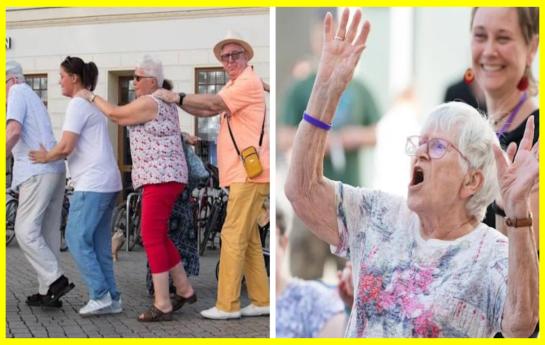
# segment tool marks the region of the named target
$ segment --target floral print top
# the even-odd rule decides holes
[[[482,224],[468,234],[453,241],[431,239],[425,240],[420,236],[420,222],[418,216],[408,208],[405,200],[382,192],[348,186],[338,182],[336,189],[337,216],[340,242],[337,247],[331,246],[332,253],[349,258],[353,265],[353,281],[355,289],[354,303],[346,332],[347,337],[491,337],[500,330],[507,289],[508,259],[508,241],[506,237],[494,229]]]
[[[156,118],[143,124],[128,126],[131,153],[133,166],[132,167],[132,180],[134,189],[147,184],[156,184],[168,182],[178,182],[186,184],[188,177],[188,173],[186,161],[182,146],[180,129],[177,108],[175,104],[168,104],[150,95],[158,104],[158,112]]]
[[[276,337],[281,338],[308,338],[317,337],[319,333],[328,321],[334,316],[344,311],[344,305],[335,288],[331,288],[318,281],[306,281],[295,278],[289,282],[284,290],[278,297],[276,303]]]

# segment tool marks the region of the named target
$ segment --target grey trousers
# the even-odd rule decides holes
[[[19,186],[19,204],[15,224],[15,232],[18,243],[25,256],[37,273],[38,285],[38,292],[44,296],[47,292],[50,284],[59,278],[63,273],[59,265],[61,212],[64,194],[65,174],[48,174],[33,176]]]

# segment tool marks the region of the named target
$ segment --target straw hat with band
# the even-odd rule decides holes
[[[240,45],[245,51],[247,55],[247,60],[251,60],[254,54],[253,50],[250,44],[243,40],[239,35],[235,33],[229,32],[226,37],[215,45],[213,49],[214,54],[221,63],[221,51],[224,46],[231,43]]]

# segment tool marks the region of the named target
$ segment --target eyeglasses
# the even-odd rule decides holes
[[[10,81],[15,80],[15,77],[11,77],[7,79],[6,78],[6,83],[7,85]]]
[[[135,75],[134,74],[133,79],[138,82],[142,79],[147,78],[154,78],[156,77],[148,76],[143,76]]]
[[[241,56],[244,52],[244,50],[239,50],[241,51],[237,51],[221,55],[220,56],[220,60],[224,63],[228,63],[230,60],[235,61],[239,60]]]
[[[451,147],[460,154],[461,157],[470,165],[471,165],[469,161],[454,144],[445,139],[437,138],[433,138],[425,139],[420,136],[411,136],[407,138],[405,150],[406,154],[410,156],[416,156],[417,151],[420,146],[425,144],[427,146],[426,149],[428,156],[433,159],[439,159],[443,157],[447,152],[449,147]]]

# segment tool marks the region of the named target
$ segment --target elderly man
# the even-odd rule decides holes
[[[61,307],[62,303],[59,299],[74,287],[63,274],[59,262],[60,228],[65,178],[65,167],[62,161],[44,164],[33,164],[28,157],[28,152],[42,145],[49,149],[56,144],[47,110],[35,92],[25,83],[21,66],[15,60],[6,63],[6,93],[7,99],[6,154],[7,158],[13,154],[14,160],[12,188],[19,191],[19,202],[15,226],[16,238],[26,257],[37,273],[38,283],[38,293],[27,297],[26,303],[31,306]]]
[[[258,214],[269,191],[269,157],[268,136],[260,144],[266,108],[263,83],[248,62],[253,56],[253,49],[246,41],[235,37],[229,37],[216,44],[214,48],[214,54],[221,63],[229,77],[229,81],[217,95],[205,94],[178,94],[164,90],[157,91],[155,95],[169,102],[176,102],[188,113],[202,117],[214,116],[221,112],[221,121],[218,139],[218,164],[220,176],[220,184],[224,187],[230,187],[226,219],[221,232],[222,245],[220,259],[219,283],[216,306],[201,312],[202,317],[213,319],[226,319],[269,314],[269,291],[262,250],[257,225]],[[260,161],[263,167],[262,173],[254,178],[248,177],[235,147],[234,141],[240,150],[250,146],[260,147]],[[242,273],[245,277],[251,304],[240,310],[240,292]]]

